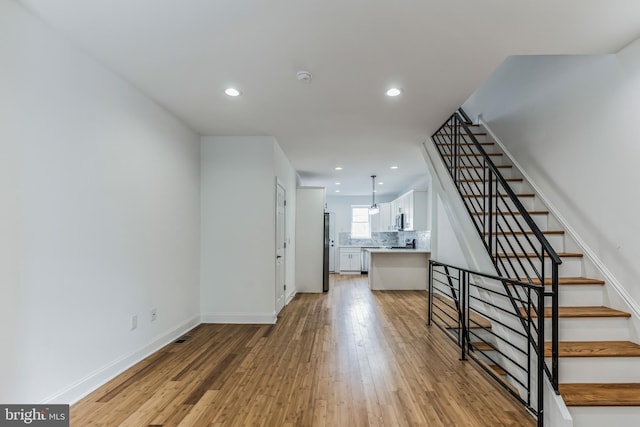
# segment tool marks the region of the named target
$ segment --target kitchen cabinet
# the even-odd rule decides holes
[[[394,222],[396,214],[405,213],[405,230],[409,231],[414,230],[429,230],[428,221],[428,203],[427,192],[412,190],[402,195],[392,202],[392,206],[395,206],[394,214],[392,215]]]
[[[378,215],[379,217],[379,231],[386,232],[395,230],[395,217],[392,213],[391,203],[380,203],[379,206],[380,211]]]
[[[395,218],[394,216],[392,222],[391,209],[391,203],[378,203],[379,213],[375,215],[371,216],[371,228],[372,232],[383,232],[394,231]]]
[[[341,247],[340,250],[339,262],[340,264],[340,274],[359,274],[361,271],[361,247]]]

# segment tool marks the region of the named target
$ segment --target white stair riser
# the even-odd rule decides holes
[[[520,231],[530,231],[530,228],[519,214],[514,216],[507,216],[504,218],[499,218],[498,221],[501,228],[506,232],[507,230]],[[548,215],[544,214],[532,214],[531,217],[533,221],[541,231],[546,231],[548,224]]]
[[[597,317],[593,318],[559,318],[559,340],[564,341],[618,341],[629,340],[629,318],[612,318]],[[545,319],[545,341],[551,341],[551,323],[550,319]]]
[[[489,191],[483,187],[483,183],[479,182],[471,182],[467,183],[462,183],[462,188],[465,194],[484,194],[485,191]],[[517,194],[523,191],[522,188],[524,187],[522,182],[514,181],[516,182],[506,182],[511,187],[513,191]]]
[[[619,383],[640,382],[640,357],[559,357],[559,383]],[[551,359],[546,359],[550,366]]]
[[[598,285],[559,285],[559,306],[600,306],[604,305],[603,300],[604,291],[602,286]],[[550,306],[551,304],[551,298],[547,297],[545,300],[545,305]],[[547,291],[551,291],[551,287],[547,285]]]
[[[485,211],[489,209],[490,200],[486,200],[481,196],[476,197],[465,197],[465,199],[471,199],[469,204],[473,207],[472,211]],[[502,199],[501,197],[498,201],[498,208],[504,212],[511,212],[517,210],[515,203],[506,196]],[[527,211],[531,211],[535,209],[535,197],[520,197],[519,200],[522,205]],[[491,201],[494,205],[491,209],[495,212],[496,207],[495,206],[496,201],[495,199]],[[466,186],[462,186],[463,190],[470,191],[470,187]],[[509,230],[506,228],[505,232]]]
[[[483,173],[482,168],[462,168],[460,178],[463,179],[483,179]],[[498,170],[501,175],[506,179],[515,178],[519,178],[517,173],[513,167],[499,167]]]
[[[638,427],[640,424],[640,407],[568,407],[573,419],[575,427]]]
[[[513,247],[518,252],[524,252],[520,247],[522,247],[526,253],[533,253],[534,249],[539,251],[541,246],[534,235],[515,235],[517,236],[510,235],[510,231],[505,231],[506,237],[498,235],[498,240],[505,248],[509,248]],[[556,252],[564,252],[564,236],[554,234],[552,235],[545,235],[545,237],[549,242]]]
[[[527,277],[528,274],[531,277],[536,277],[536,271],[541,274],[541,264],[538,260],[532,261],[522,258],[501,258],[498,263],[502,270],[506,270],[509,277]],[[559,277],[581,277],[583,272],[582,258],[573,257],[571,258],[563,258],[558,270]],[[545,277],[551,276],[551,261],[545,261],[544,269]],[[505,249],[510,251],[510,248]]]

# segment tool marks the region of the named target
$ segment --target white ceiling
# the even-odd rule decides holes
[[[378,194],[395,194],[419,181],[427,169],[418,146],[474,91],[507,56],[519,54],[582,54],[615,52],[640,35],[640,1],[632,0],[178,0],[21,0],[33,12],[184,121],[201,135],[274,135],[306,184],[327,186],[328,194],[334,194],[336,180],[340,180],[342,195],[371,194],[371,174],[375,173],[383,183]],[[295,72],[305,69],[315,75],[310,85],[297,81]],[[405,89],[399,98],[388,98],[383,93],[393,84]],[[244,94],[238,98],[228,98],[222,91],[229,86],[237,86]],[[333,169],[337,165],[345,167],[340,173]],[[391,172],[390,165],[399,165],[399,169]]]

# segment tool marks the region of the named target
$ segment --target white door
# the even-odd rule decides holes
[[[275,307],[276,315],[285,306],[285,260],[286,248],[285,243],[286,239],[285,218],[285,191],[281,184],[277,182],[276,219],[276,258],[275,303]]]

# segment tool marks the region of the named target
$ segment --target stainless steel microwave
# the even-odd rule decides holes
[[[406,220],[406,214],[402,213],[396,216],[395,225],[395,229],[400,231],[404,230],[407,225]]]

